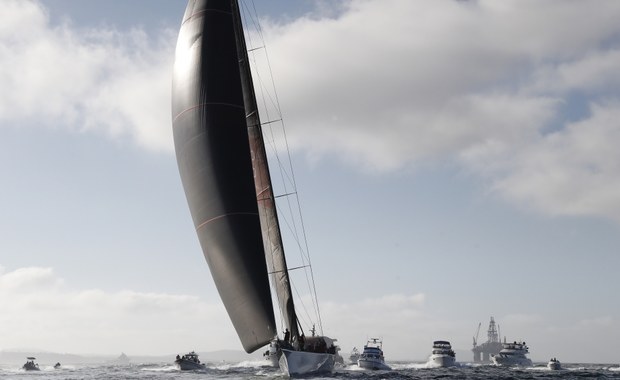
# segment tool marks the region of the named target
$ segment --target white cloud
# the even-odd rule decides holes
[[[222,349],[243,350],[221,302],[209,305],[198,297],[125,291],[110,293],[97,289],[73,290],[50,268],[29,267],[7,272],[0,270],[0,303],[4,306],[0,317],[0,334],[3,338],[2,347],[7,348],[31,347],[59,352],[113,354],[121,351],[137,354],[165,354],[192,349],[206,351]],[[395,357],[410,350],[410,334],[425,336],[434,329],[427,326],[436,324],[425,315],[425,294],[406,295],[396,294],[375,298],[368,298],[348,304],[326,302],[321,312],[330,318],[324,320],[327,335],[338,338],[344,349],[364,343],[365,335],[380,335],[390,341],[389,349]],[[427,346],[418,352],[425,358]]]
[[[589,102],[600,115],[600,107],[612,109],[620,96],[617,78],[620,4],[616,2],[512,1],[418,2],[392,0],[388,1],[353,1],[337,18],[315,19],[305,18],[286,25],[268,25],[265,29],[284,113],[293,147],[306,151],[313,159],[334,155],[362,170],[373,171],[395,170],[430,160],[446,160],[458,163],[465,171],[481,177],[506,199],[525,204],[545,213],[591,215],[620,219],[620,214],[610,193],[616,188],[617,172],[609,167],[597,174],[596,189],[586,190],[582,171],[590,159],[609,166],[618,159],[607,147],[615,141],[615,133],[605,140],[600,139],[602,129],[613,130],[614,124],[595,114],[588,122],[587,115],[580,115],[586,123],[612,123],[594,129],[581,125],[579,138],[602,144],[591,159],[582,151],[580,162],[560,160],[573,155],[576,117],[563,115],[571,101],[580,101],[584,110]],[[545,174],[528,155],[533,151],[542,155],[551,144],[559,168],[547,160]],[[559,191],[562,185],[569,194],[552,199],[548,191]],[[558,130],[557,137],[546,135],[549,129]],[[553,176],[564,176],[553,186]]]
[[[431,161],[448,161],[461,166],[463,170],[486,181],[502,198],[554,215],[586,215],[620,219],[614,195],[617,186],[616,153],[609,149],[615,137],[615,126],[605,114],[614,115],[620,98],[616,69],[619,63],[620,5],[617,1],[468,1],[414,2],[407,0],[360,0],[334,5],[338,12],[325,11],[323,16],[306,17],[280,24],[265,22],[264,31],[291,147],[316,160],[335,157],[362,171],[393,171]],[[113,29],[73,30],[70,24],[51,25],[46,10],[33,1],[3,1],[0,19],[0,78],[8,90],[0,93],[0,125],[39,125],[105,134],[114,138],[128,138],[148,149],[172,151],[170,119],[170,80],[176,31],[164,31],[152,37],[140,29],[122,33]],[[574,109],[590,107],[592,115],[565,115],[572,102],[580,103]],[[17,25],[29,25],[21,34],[12,32]],[[585,140],[599,145],[585,149]],[[278,118],[271,113],[265,120]]]
[[[517,151],[506,175],[495,182],[495,189],[505,196],[534,206],[538,209],[553,215],[601,215],[620,221],[620,201],[618,197],[620,190],[620,153],[616,146],[620,140],[620,101],[603,104],[592,104],[590,117],[578,122],[568,124],[565,129],[544,136],[534,143]]]
[[[172,144],[170,125],[170,92],[172,56],[175,32],[165,31],[158,36],[148,36],[138,29],[123,33],[112,29],[73,30],[69,24],[51,26],[47,11],[34,1],[9,1],[2,2],[0,37],[0,78],[6,91],[0,92],[0,123],[5,126],[42,125],[54,128],[66,128],[76,131],[89,131],[115,137],[129,137],[145,148],[172,151]]]
[[[241,350],[241,346],[221,302],[208,303],[194,296],[134,292],[129,290],[111,293],[96,289],[74,290],[50,268],[28,267],[8,272],[0,268],[0,303],[3,307],[0,316],[0,332],[3,349],[30,348],[80,354],[104,354],[111,355],[121,352],[136,355],[165,355],[188,350],[209,351],[221,349]],[[458,315],[440,315],[428,305],[427,296],[423,293],[411,294],[395,294],[357,300],[347,303],[326,301],[321,306],[325,334],[337,339],[345,358],[353,346],[361,347],[369,337],[383,338],[387,360],[424,360],[428,357],[433,340],[448,339],[459,352],[470,349],[473,328],[470,320],[464,320]],[[525,340],[529,343],[533,359],[540,360],[562,354],[561,360],[568,361],[590,360],[595,361],[611,360],[609,344],[620,341],[618,321],[607,315],[572,321],[568,319],[558,323],[548,317],[535,314],[516,314],[496,318],[502,328],[501,333],[511,340]],[[583,357],[583,348],[590,350],[597,356]],[[470,361],[471,356],[458,357],[458,361]],[[598,342],[606,340],[609,345],[602,347]]]
[[[55,274],[52,268],[19,268],[7,273],[0,271],[0,302],[3,306],[0,316],[0,332],[3,348],[31,347],[59,352],[113,354],[122,351],[139,354],[167,354],[193,349],[207,351],[221,349],[242,349],[221,303],[208,304],[196,297],[189,296],[125,291],[110,293],[95,289],[75,291],[64,285],[64,281]]]

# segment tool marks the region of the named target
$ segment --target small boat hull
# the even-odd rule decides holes
[[[365,369],[372,370],[392,370],[390,369],[392,368],[385,364],[385,362],[377,360],[359,359],[358,360],[358,367]]]
[[[451,367],[456,365],[456,362],[455,357],[448,355],[431,355],[427,364],[431,367],[439,368],[442,367]]]
[[[561,370],[561,365],[559,361],[550,361],[547,365],[548,369],[553,370]]]
[[[176,359],[175,362],[176,367],[181,370],[201,370],[205,368],[204,364],[182,359]]]
[[[285,349],[282,349],[282,354],[279,361],[280,368],[285,375],[291,376],[306,375],[310,374],[327,373],[332,372],[335,364],[335,355],[327,353],[319,353],[304,351],[297,351]]]

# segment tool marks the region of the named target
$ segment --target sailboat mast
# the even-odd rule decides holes
[[[292,340],[299,337],[298,319],[295,310],[290,282],[276,207],[272,184],[255,93],[244,34],[238,0],[231,0],[235,30],[245,109],[255,185],[267,265],[269,269],[272,282],[286,326],[290,331]]]

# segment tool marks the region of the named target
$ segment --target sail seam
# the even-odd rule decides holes
[[[246,215],[257,216],[258,214],[259,213],[245,212],[239,212],[235,213],[229,213],[220,215],[207,220],[197,226],[196,227],[196,232],[207,224],[216,220],[219,219],[230,216],[242,215]]]
[[[230,103],[216,102],[210,102],[206,103],[201,103],[194,106],[186,109],[177,114],[173,119],[173,124],[179,117],[185,113],[196,109],[197,108],[207,105],[219,105],[230,106],[235,108],[244,109],[244,106],[242,106]]]

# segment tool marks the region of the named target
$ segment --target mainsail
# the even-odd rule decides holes
[[[243,89],[237,44],[234,15],[238,10],[232,8],[231,0],[189,0],[179,34],[173,73],[172,100],[173,133],[179,170],[196,231],[203,251],[219,293],[245,350],[252,352],[270,342],[277,335],[271,298],[251,159]]]
[[[237,41],[237,49],[239,57],[239,63],[241,70],[241,80],[243,91],[247,125],[254,173],[255,186],[267,263],[271,276],[271,282],[276,294],[284,321],[293,339],[297,339],[299,335],[298,323],[296,315],[280,229],[278,220],[274,195],[271,180],[256,98],[254,89],[238,3],[234,0],[232,3]]]

